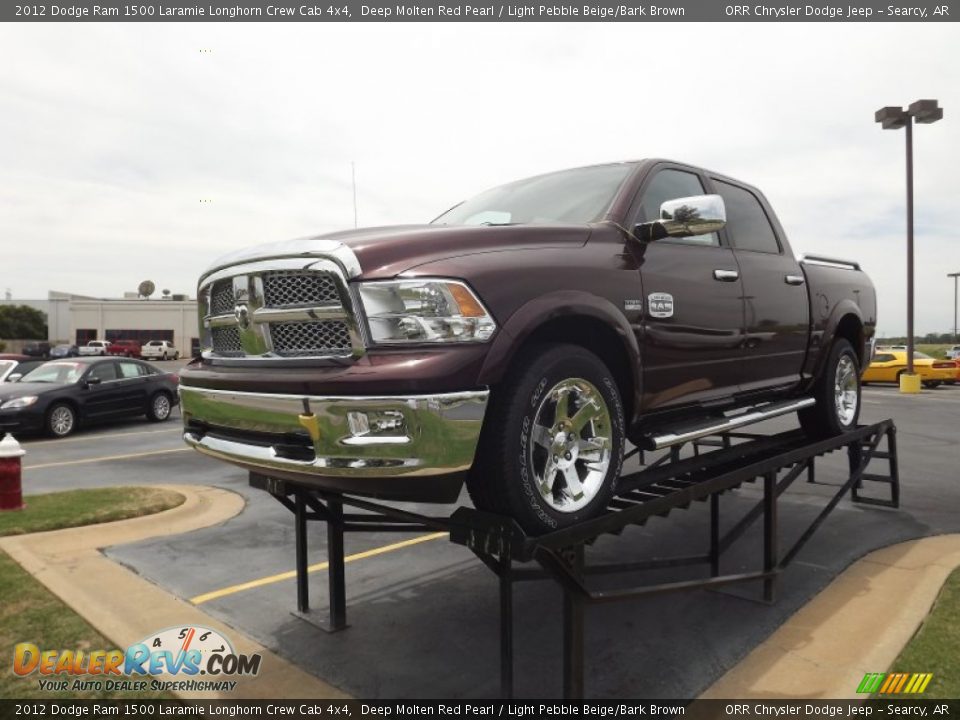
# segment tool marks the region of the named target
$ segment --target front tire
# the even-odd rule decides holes
[[[170,417],[172,410],[172,404],[170,396],[165,392],[157,392],[150,400],[147,415],[148,420],[152,422],[159,422],[166,421]]]
[[[815,385],[813,393],[817,405],[798,412],[801,426],[809,437],[818,439],[837,436],[856,428],[861,406],[861,387],[859,362],[851,344],[846,339],[840,338],[835,341],[828,356],[827,364]]]
[[[76,412],[70,405],[63,403],[57,403],[48,410],[46,418],[46,429],[49,435],[56,438],[60,438],[65,437],[72,433],[76,426]]]
[[[565,344],[538,345],[514,363],[501,385],[493,392],[475,463],[466,483],[476,508],[512,516],[530,534],[540,534],[564,527],[601,513],[613,495],[622,468],[625,430],[624,412],[617,384],[611,372],[599,358],[580,346]]]

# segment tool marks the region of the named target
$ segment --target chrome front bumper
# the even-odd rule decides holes
[[[432,492],[416,492],[418,482],[404,486],[399,477],[414,478],[461,474],[472,465],[489,396],[488,390],[414,396],[315,396],[225,391],[180,385],[181,407],[185,425],[184,441],[201,452],[267,475],[274,475],[338,491],[385,496],[411,495],[411,499],[428,499]],[[369,483],[364,480],[375,478],[385,482]],[[418,483],[427,489],[431,483]]]

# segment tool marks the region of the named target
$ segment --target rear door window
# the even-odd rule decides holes
[[[143,376],[142,368],[138,363],[124,362],[119,362],[120,375],[122,379],[137,378]]]

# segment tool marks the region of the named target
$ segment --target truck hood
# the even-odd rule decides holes
[[[368,279],[393,277],[411,268],[428,262],[475,253],[539,247],[583,246],[591,233],[590,225],[551,225],[481,226],[407,225],[358,229],[250,247],[219,258],[201,275],[201,280],[212,272],[240,263],[286,257],[334,256],[343,264],[349,276]]]

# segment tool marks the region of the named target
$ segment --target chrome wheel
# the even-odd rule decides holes
[[[73,429],[75,422],[75,416],[72,410],[68,406],[61,405],[56,407],[51,411],[49,421],[49,429],[56,436],[61,437],[69,434]]]
[[[529,448],[529,461],[537,488],[544,501],[553,509],[560,512],[574,512],[589,504],[601,489],[610,466],[612,443],[612,423],[609,409],[600,391],[588,381],[577,377],[559,382],[545,395],[536,411]]]
[[[835,401],[837,417],[842,425],[847,426],[853,422],[857,413],[859,400],[856,365],[849,355],[843,354],[838,361],[835,377]]]
[[[170,399],[164,394],[158,394],[153,401],[153,415],[158,420],[165,420],[170,415],[171,409]]]

